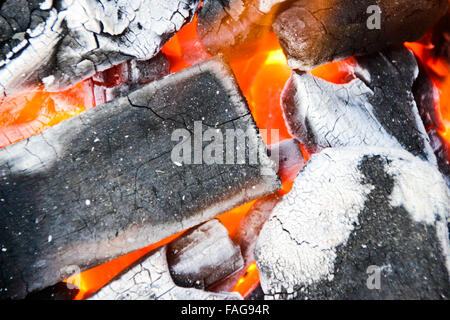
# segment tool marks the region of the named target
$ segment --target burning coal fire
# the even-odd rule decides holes
[[[318,175],[313,169],[321,170],[321,165],[337,171],[342,169],[333,163],[348,163],[348,177],[363,171],[363,178],[376,186],[372,188],[362,186],[351,196],[357,198],[364,194],[372,200],[371,193],[378,191],[372,167],[384,180],[380,183],[396,188],[410,173],[403,167],[418,161],[412,155],[436,162],[450,181],[450,151],[450,61],[449,52],[450,32],[439,25],[432,28],[417,42],[404,42],[402,32],[406,32],[400,22],[383,20],[391,29],[399,28],[399,40],[387,35],[386,43],[397,44],[400,40],[413,53],[431,85],[426,94],[432,96],[432,109],[425,111],[419,110],[426,132],[416,140],[432,138],[429,154],[426,145],[415,154],[417,140],[404,142],[383,122],[374,124],[395,137],[405,151],[391,154],[375,148],[390,146],[384,139],[383,146],[369,145],[365,154],[350,148],[355,146],[331,139],[331,133],[322,137],[319,128],[321,124],[305,115],[298,136],[295,129],[299,120],[290,113],[314,101],[312,84],[324,80],[321,90],[328,85],[350,92],[356,80],[374,91],[370,72],[376,69],[366,66],[376,60],[371,54],[386,49],[384,41],[377,42],[369,52],[361,52],[356,48],[347,49],[343,44],[332,58],[329,52],[323,52],[315,57],[309,56],[306,50],[319,50],[318,41],[325,41],[313,25],[310,37],[307,30],[294,30],[296,26],[285,25],[292,15],[301,16],[308,22],[307,9],[318,9],[315,1],[249,1],[249,6],[233,0],[224,10],[220,1],[204,1],[199,5],[200,11],[194,15],[196,1],[179,1],[186,5],[186,14],[175,30],[163,30],[162,43],[155,49],[160,55],[144,63],[138,60],[129,61],[127,54],[117,55],[116,60],[94,66],[89,72],[79,69],[74,70],[73,78],[81,80],[71,84],[66,69],[58,70],[56,80],[48,75],[49,71],[45,69],[46,81],[56,81],[49,87],[44,86],[46,82],[24,86],[25,90],[7,90],[0,103],[0,147],[4,148],[43,132],[57,124],[154,82],[163,81],[168,74],[174,75],[206,61],[221,53],[229,64],[259,130],[278,129],[278,136],[261,136],[269,150],[277,149],[287,164],[278,171],[283,186],[277,192],[246,202],[216,217],[243,255],[241,267],[203,289],[216,293],[235,292],[247,299],[260,284],[260,268],[264,268],[261,286],[267,298],[321,297],[323,287],[308,287],[305,292],[296,290],[304,275],[296,274],[298,266],[285,265],[291,272],[283,273],[287,284],[279,284],[270,267],[286,257],[267,244],[274,235],[287,229],[290,237],[299,243],[315,238],[302,239],[286,212],[292,212],[306,227],[309,219],[302,216],[303,212],[288,206],[285,201],[301,201],[315,215],[314,200],[310,203],[301,186],[294,182],[298,174],[311,184],[305,190],[314,194],[322,189],[320,182],[327,184],[327,171]],[[189,227],[155,243],[71,276],[63,281],[78,290],[75,299],[85,299],[94,295],[135,264],[147,259],[157,259],[159,250],[170,250],[176,239],[182,239],[193,230]],[[353,220],[352,210],[361,203],[361,212],[365,210],[363,198],[355,203],[340,203],[342,211],[348,213],[348,221]],[[320,18],[330,25],[330,32],[339,32],[331,13]],[[312,248],[308,248],[315,267],[329,258],[319,256]],[[304,32],[303,47],[299,48],[291,36],[291,32]],[[442,12],[443,1],[425,1],[438,4],[429,9],[433,17],[440,16],[436,12]],[[383,176],[383,168],[388,168],[393,163],[391,172],[399,181]],[[365,42],[364,31],[354,30],[355,38]],[[432,26],[440,19],[419,18]],[[264,221],[251,222],[254,216],[265,215]],[[308,88],[308,94],[296,99],[302,88]],[[283,237],[280,241],[288,248],[293,244]],[[411,130],[421,132],[421,122],[417,128],[410,124]],[[371,127],[372,114],[363,124]],[[432,188],[439,195],[443,192],[435,184]],[[341,191],[330,182],[329,190]],[[389,60],[391,56],[383,51],[383,60]],[[300,270],[305,273],[312,271],[303,265]],[[340,147],[352,150],[349,157]],[[346,115],[337,114],[335,124]],[[430,168],[423,167],[424,172],[435,174]],[[413,223],[411,227],[419,235],[418,227]],[[426,237],[432,239],[431,231],[427,229]],[[369,100],[360,103],[366,106],[374,101]],[[426,7],[417,9],[426,15]],[[345,178],[349,185],[357,181]],[[389,63],[393,65],[397,62],[394,56]],[[409,209],[408,205],[398,200],[403,207]],[[260,229],[263,234],[256,244]],[[416,35],[406,34],[408,40]],[[327,96],[322,96],[320,102],[327,100]],[[366,142],[372,133],[368,130]],[[316,217],[321,224],[319,211]],[[386,10],[396,10],[387,5]],[[322,139],[328,146],[321,146]],[[335,1],[327,1],[338,7]],[[355,93],[368,94],[363,90]],[[343,98],[337,94],[336,101]],[[297,254],[303,258],[304,251]],[[407,223],[399,218],[398,223]],[[343,268],[349,267],[342,261]],[[442,200],[436,196],[436,203]],[[63,43],[71,44],[64,38]],[[351,96],[345,101],[353,101]]]

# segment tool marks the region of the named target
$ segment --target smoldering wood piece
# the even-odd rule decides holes
[[[269,146],[269,153],[273,159],[278,157],[278,173],[281,178],[283,182],[288,182],[293,181],[300,170],[306,162],[301,150],[300,146],[297,140],[293,139],[288,139],[276,144]]]
[[[309,152],[314,153],[328,147],[356,146],[360,145],[379,146],[398,148],[402,148],[436,165],[436,159],[420,116],[412,92],[412,87],[418,72],[417,64],[412,53],[407,48],[402,47],[371,55],[357,58],[357,64],[354,71],[355,79],[346,84],[334,84],[313,76],[308,73],[294,72],[284,90],[282,99],[283,103],[283,109],[290,133],[297,138]]]
[[[128,61],[105,71],[97,73],[93,78],[94,86],[94,96],[96,104],[101,104],[122,96],[125,96],[132,91],[140,88],[146,84],[159,79],[169,74],[170,72],[170,64],[166,55],[161,52],[159,52],[156,56],[148,60],[141,61],[139,60],[134,60]]]
[[[217,293],[209,292],[193,288],[183,288],[176,285],[171,277],[167,260],[167,247],[165,246],[149,254],[149,255],[114,279],[106,286],[89,298],[89,300],[240,300],[243,298],[237,293]]]
[[[168,247],[167,257],[169,265],[170,273],[175,284],[182,287],[194,287],[203,290],[243,268],[244,263],[240,248],[230,238],[227,230],[218,220],[214,219],[189,231],[169,244]]]
[[[0,30],[5,31],[0,37],[0,97],[43,84],[47,90],[63,90],[82,80],[93,76],[96,72],[108,69],[125,61],[133,59],[146,60],[157,54],[166,41],[186,23],[191,21],[198,7],[199,0],[177,0],[173,1],[159,0],[150,1],[142,0],[91,0],[73,1],[67,0],[43,1],[8,0],[3,3],[0,9]]]
[[[375,2],[370,0],[354,1],[328,0],[322,1],[298,0],[286,6],[283,11],[279,13],[274,22],[273,27],[288,58],[289,65],[294,69],[305,70],[311,70],[325,63],[353,56],[377,52],[391,45],[399,45],[407,41],[416,41],[446,13],[448,6],[448,0],[428,0],[412,2],[408,0],[393,1],[385,0]],[[381,21],[379,27],[374,20],[379,12]],[[378,8],[372,6],[377,4]]]
[[[273,13],[269,13],[276,1],[270,1],[252,0],[248,1],[240,0],[226,0],[220,1],[212,0],[202,1],[204,2],[198,13],[198,36],[204,48],[211,54],[216,54],[220,52],[232,56],[236,54],[235,47],[245,42],[249,43],[260,38],[263,33],[267,33],[270,30],[273,19]],[[241,47],[238,55],[246,54]]]
[[[281,202],[282,196],[277,193],[274,193],[263,198],[257,201],[242,220],[236,233],[236,237],[232,240],[241,248],[244,264],[242,269],[211,288],[212,291],[217,292],[227,292],[232,291],[239,279],[244,276],[250,265],[255,262],[254,251],[259,234],[263,226],[268,219],[277,203]]]
[[[262,287],[268,298],[333,299],[448,299],[450,290],[449,274],[450,260],[447,224],[445,220],[450,210],[450,192],[437,168],[403,150],[388,149],[375,147],[352,147],[348,148],[331,148],[314,155],[298,175],[292,190],[276,207],[260,234],[255,252]],[[381,282],[376,282],[376,272]]]
[[[277,191],[281,186],[273,163],[267,155],[267,151],[231,70],[220,58],[215,58],[152,83],[124,97],[89,110],[28,139],[0,150],[0,260],[1,266],[0,297],[21,298],[28,292],[47,287],[71,275],[75,265],[84,270],[158,241],[168,236],[206,221],[239,205]],[[242,144],[232,137],[225,140],[221,149],[230,148],[235,164],[224,162],[195,164],[193,158],[206,153],[212,141],[195,144],[202,132],[214,132],[224,137],[229,132],[247,136],[246,143]],[[189,145],[191,152],[185,151],[187,162],[178,159],[179,147]],[[260,150],[256,164],[250,156]]]

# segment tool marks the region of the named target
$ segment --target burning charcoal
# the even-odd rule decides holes
[[[223,279],[241,269],[244,263],[239,246],[235,245],[229,237],[227,229],[217,220],[214,219],[194,229],[189,231],[168,245],[167,257],[172,278],[176,285],[183,287],[194,287],[204,289]]]
[[[96,74],[93,78],[95,86],[94,89],[94,93],[96,104],[104,103],[112,100],[118,97],[125,96],[132,91],[137,89],[151,82],[159,79],[169,74],[170,70],[170,65],[166,55],[161,52],[149,60],[140,61],[138,60],[131,60],[106,71]]]
[[[91,300],[239,300],[243,298],[237,293],[216,293],[208,292],[192,288],[186,288],[178,287],[173,281],[170,274],[166,256],[167,248],[165,246],[150,254],[135,265],[125,271],[101,290],[89,298]]]
[[[251,42],[258,39],[269,30],[273,18],[271,14],[266,15],[261,9],[270,11],[273,5],[271,2],[281,2],[279,1],[269,1],[253,0],[249,1],[237,0],[206,0],[199,11],[198,18],[198,32],[199,38],[202,44],[207,51],[212,54],[216,54],[220,52],[232,55],[235,53],[234,47],[244,42]],[[245,53],[239,50],[240,55]]]
[[[294,139],[288,139],[290,140],[285,140],[277,144],[270,146],[269,150],[271,155],[275,153],[275,158],[279,159],[278,173],[281,178],[285,181],[293,181],[300,170],[303,166],[305,162],[299,143]]]
[[[418,71],[414,56],[410,51],[403,47],[397,49],[358,58],[355,68],[355,79],[348,84],[334,84],[315,77],[308,73],[294,72],[283,93],[283,108],[290,132],[294,135],[309,152],[314,153],[328,147],[335,147],[364,145],[402,148],[436,165],[436,159],[429,143],[429,139],[419,115],[412,91],[413,83],[417,76]]]
[[[89,110],[28,139],[9,146],[0,150],[0,220],[0,262],[3,270],[0,279],[0,297],[20,298],[29,292],[50,286],[72,274],[72,265],[84,270],[150,244],[210,219],[239,205],[277,191],[281,186],[274,164],[267,155],[267,151],[231,70],[219,57],[151,83],[127,96]],[[226,155],[226,160],[220,161],[220,154]]]
[[[255,262],[254,251],[257,239],[262,228],[272,212],[277,203],[281,200],[281,196],[279,194],[275,193],[259,200],[253,205],[241,222],[234,242],[240,246],[244,260],[244,266],[241,270],[212,288],[212,290],[216,292],[227,291],[231,291],[241,277],[243,277],[250,265]]]
[[[0,97],[22,89],[42,84],[49,90],[60,90],[65,89],[82,80],[91,77],[98,71],[103,71],[130,59],[148,60],[157,54],[165,42],[185,24],[191,20],[198,7],[199,0],[178,0],[174,1],[158,0],[151,1],[141,0],[119,0],[109,1],[99,0],[77,1],[62,0],[58,1],[41,1],[9,0],[2,3],[0,10],[0,28],[3,32],[0,39],[2,50],[0,58]]]
[[[278,15],[274,22],[273,27],[288,58],[289,64],[293,69],[306,70],[311,70],[325,63],[357,55],[373,53],[391,45],[399,45],[406,41],[416,41],[446,12],[448,5],[448,0],[431,0],[413,1],[407,0],[393,1],[389,0],[377,1],[362,0],[356,1],[327,0],[325,1],[297,0]]]
[[[297,177],[293,188],[275,208],[272,215],[261,231],[255,252],[263,289],[268,298],[333,299],[435,299],[449,298],[450,286],[449,277],[450,255],[446,217],[450,211],[450,192],[438,170],[434,167],[405,151],[373,147],[350,147],[325,150],[313,156]]]

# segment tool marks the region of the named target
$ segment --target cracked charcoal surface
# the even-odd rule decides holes
[[[299,0],[285,5],[274,21],[273,27],[288,58],[289,65],[294,69],[305,70],[311,70],[325,63],[354,56],[377,52],[391,45],[399,45],[406,41],[416,41],[446,13],[448,6],[448,0],[430,0],[414,1],[404,0],[396,1],[386,0],[378,1],[328,0],[322,1]],[[367,13],[368,7],[376,3],[381,9],[381,29],[368,30],[367,21],[371,15]]]
[[[356,146],[362,145],[402,148],[436,165],[436,158],[430,145],[430,141],[419,114],[412,90],[413,85],[418,73],[416,61],[413,55],[407,48],[402,47],[358,58],[354,71],[357,78],[346,84],[336,84],[330,83],[306,73],[294,72],[283,92],[283,109],[289,130],[305,147],[309,152],[314,153],[328,147]]]
[[[237,271],[242,269],[244,264],[240,247],[234,243],[230,238],[227,230],[216,218],[188,231],[168,245],[167,258],[171,275],[176,285],[183,287],[195,287],[199,289],[204,289],[229,276]]]
[[[91,300],[242,300],[242,297],[237,293],[214,293],[192,288],[183,288],[175,285],[170,274],[166,256],[167,248],[165,246],[151,253],[117,277],[98,292],[89,298]]]
[[[93,76],[96,72],[105,70],[130,59],[148,60],[157,54],[165,42],[186,23],[191,21],[198,6],[199,0],[155,0],[151,1],[139,0],[82,0],[78,1],[68,0],[43,1],[7,0],[2,5],[0,9],[0,47],[0,97],[43,84],[47,90],[63,90],[82,80]],[[41,3],[52,4],[47,7]]]
[[[156,81],[124,97],[87,111],[28,139],[0,150],[0,218],[2,222],[0,229],[1,263],[0,298],[22,298],[26,293],[50,286],[70,275],[75,264],[83,270],[156,242],[170,235],[210,219],[236,206],[277,191],[281,186],[277,175],[243,97],[228,66],[217,58]],[[180,142],[179,138],[171,140],[173,130],[187,128],[192,134],[194,122],[203,120],[203,132],[208,128],[219,129],[223,135],[226,129],[240,129],[250,134],[245,150],[245,164],[178,165],[171,161],[171,151]],[[249,154],[257,148],[262,150],[258,165],[249,164]]]
[[[283,1],[272,1],[252,0],[248,1],[238,0],[208,0],[203,2],[203,5],[198,14],[198,32],[199,38],[202,44],[207,51],[212,54],[216,54],[220,52],[232,56],[238,53],[241,56],[246,53],[241,48],[236,52],[235,47],[245,42],[248,43],[259,39],[265,33],[267,33],[273,20],[273,14],[269,13],[275,3]],[[252,51],[252,47],[247,50]]]
[[[450,211],[450,192],[439,172],[434,167],[402,150],[368,147],[327,149],[313,156],[297,177],[292,190],[275,208],[272,215],[261,232],[255,253],[260,274],[262,287],[267,298],[330,299],[448,299],[450,290],[449,274],[450,258],[448,231],[445,219]],[[380,266],[381,284],[379,290],[370,290],[367,286],[368,275],[367,270],[369,266]]]

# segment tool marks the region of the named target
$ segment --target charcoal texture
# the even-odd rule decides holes
[[[83,270],[156,242],[168,236],[208,220],[234,207],[276,191],[281,187],[279,179],[245,101],[238,87],[231,70],[219,57],[152,83],[124,97],[89,110],[28,139],[0,150],[0,217],[2,221],[0,228],[1,298],[20,298],[33,291],[50,286],[72,274],[74,265]],[[179,163],[171,158],[175,147],[180,145],[180,137],[172,138],[175,129],[192,136],[198,122],[202,132],[210,130],[225,135],[226,129],[241,129],[249,135],[242,152],[244,163]],[[251,164],[249,155],[258,148],[261,152],[257,164]],[[204,141],[200,147],[206,148],[211,143]],[[233,148],[233,154],[237,159],[238,151]],[[227,146],[239,146],[230,142]]]
[[[302,70],[311,70],[325,63],[354,56],[377,52],[391,45],[399,45],[406,41],[416,41],[446,13],[448,6],[448,0],[434,0],[412,1],[407,0],[393,1],[389,0],[377,1],[365,0],[361,1],[345,0],[331,0],[321,1],[299,0],[292,3],[288,3],[275,19],[273,27],[288,58],[289,63],[292,68]],[[381,21],[380,28],[368,29],[368,21],[375,12],[367,9],[372,5],[378,5],[381,10]]]

